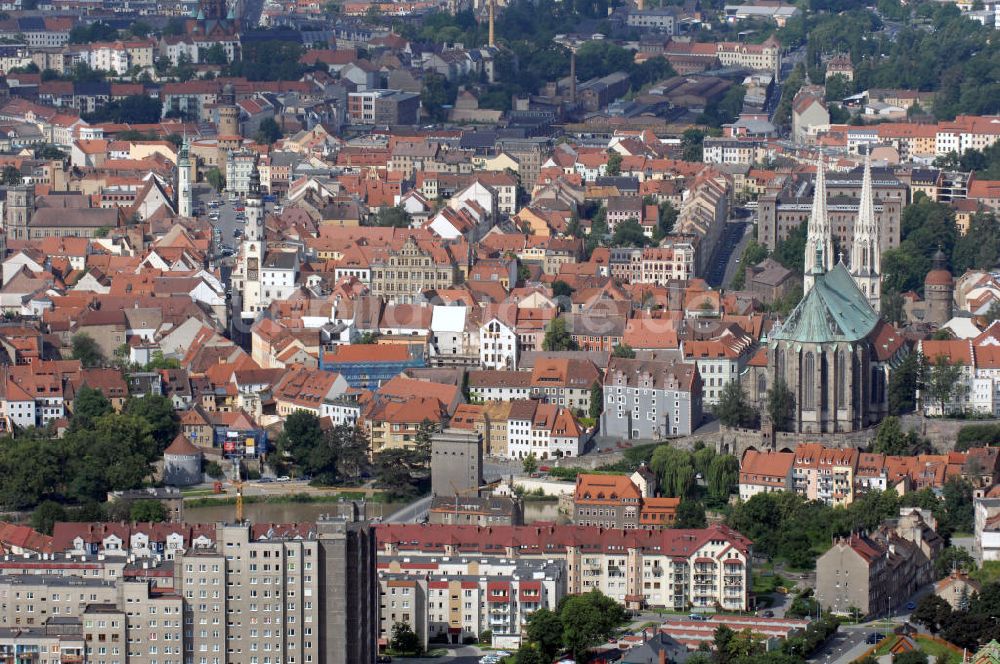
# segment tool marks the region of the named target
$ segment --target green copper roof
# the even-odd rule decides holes
[[[771,332],[770,339],[798,342],[827,342],[856,341],[864,338],[875,328],[879,318],[842,263],[838,263],[830,272],[815,274],[814,285],[781,326]]]
[[[978,651],[972,661],[978,664],[984,662],[996,663],[1000,664],[1000,644],[996,640],[992,640],[979,651]]]

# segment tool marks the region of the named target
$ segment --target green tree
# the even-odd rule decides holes
[[[73,403],[73,425],[88,426],[96,419],[112,412],[112,406],[101,390],[84,385],[77,393]]]
[[[222,45],[217,43],[206,49],[204,51],[201,56],[201,61],[207,64],[218,65],[228,65],[229,59],[225,50]]]
[[[615,345],[612,351],[612,357],[630,359],[634,359],[637,355],[630,345],[623,343]]]
[[[552,288],[553,296],[557,298],[569,298],[576,290],[566,282],[558,279],[552,283]]]
[[[617,602],[595,590],[588,593],[564,596],[559,608],[559,616],[563,625],[563,644],[571,652],[573,659],[578,661],[585,652],[610,637],[626,618],[625,611]]]
[[[315,414],[307,411],[295,411],[285,419],[283,429],[277,440],[277,448],[280,454],[290,455],[294,462],[301,466],[307,472],[313,472],[315,465],[313,455],[323,439],[323,433],[319,419]]]
[[[732,455],[725,454],[716,456],[709,467],[706,477],[709,495],[718,502],[726,503],[730,496],[738,487],[739,473],[739,461]]]
[[[599,381],[595,381],[591,388],[589,410],[588,414],[590,418],[595,420],[599,418],[603,411],[603,389]]]
[[[276,121],[272,118],[265,118],[260,123],[255,138],[256,143],[272,145],[283,136],[280,128]]]
[[[72,355],[73,359],[79,360],[85,368],[91,368],[100,366],[104,364],[105,359],[100,347],[94,339],[87,333],[82,332],[74,335],[71,340]]]
[[[636,219],[630,218],[618,224],[615,228],[611,241],[612,246],[617,247],[643,247],[649,244],[650,240],[644,233],[643,228]]]
[[[386,207],[380,208],[376,216],[376,226],[387,227],[406,228],[410,227],[412,220],[411,215],[402,208],[403,207]]]
[[[399,500],[408,500],[417,494],[421,481],[421,473],[425,473],[423,465],[415,461],[411,450],[401,449],[390,449],[379,453],[374,460],[374,473],[376,480],[376,485],[385,489],[391,498]]]
[[[132,522],[146,522],[159,523],[167,520],[167,515],[166,510],[162,502],[155,500],[139,500],[132,503],[130,507],[130,517]]]
[[[702,162],[703,158],[703,142],[705,137],[705,133],[702,129],[692,128],[684,131],[682,138],[682,160],[690,162]]]
[[[221,480],[224,476],[224,472],[222,466],[216,461],[211,461],[205,464],[205,473],[214,480]]]
[[[690,453],[665,444],[657,447],[654,451],[650,461],[650,467],[660,478],[660,492],[667,497],[686,497],[694,485],[695,479],[695,472]]]
[[[530,644],[522,644],[520,648],[516,651],[514,658],[514,664],[549,664],[552,658],[547,658],[536,648]]]
[[[888,384],[888,396],[889,414],[898,416],[913,411],[916,406],[916,393],[919,385],[921,369],[920,357],[915,353],[909,353],[895,370],[891,372]]]
[[[422,651],[420,640],[407,623],[399,622],[395,622],[392,627],[390,646],[395,652],[412,656],[418,656]]]
[[[23,179],[20,171],[16,166],[9,165],[4,168],[2,176],[3,184],[9,186],[22,184]]]
[[[699,529],[707,527],[707,520],[704,505],[698,501],[694,500],[682,500],[678,508],[674,527],[684,529]]]
[[[965,385],[962,379],[963,366],[959,363],[952,364],[947,356],[941,355],[936,357],[927,372],[927,379],[924,387],[930,400],[938,404],[942,416],[947,414],[947,406],[950,402],[962,400],[965,390]]]
[[[608,158],[605,170],[605,174],[608,176],[618,176],[621,174],[622,156],[619,152],[611,152]]]
[[[898,653],[893,658],[893,664],[928,664],[929,659],[927,654],[918,650]]]
[[[544,350],[549,351],[554,351],[577,350],[577,345],[567,328],[565,319],[556,317],[552,319],[547,325],[542,345]]]
[[[776,431],[790,431],[792,415],[795,405],[794,395],[782,378],[777,378],[767,392],[766,401],[766,408],[768,416]]]
[[[206,180],[216,192],[220,192],[224,190],[226,185],[225,177],[217,167],[212,167],[206,172],[205,177]]]
[[[969,552],[963,547],[949,546],[942,550],[940,554],[934,559],[934,567],[937,578],[943,578],[955,571],[964,572],[970,572],[976,569],[976,564],[975,560]]]
[[[152,436],[160,454],[174,440],[179,431],[179,418],[169,397],[161,395],[148,394],[143,396],[130,398],[126,403],[122,413],[129,415],[134,415],[148,424]]]
[[[67,520],[67,513],[64,506],[52,500],[46,500],[38,505],[32,513],[30,521],[31,528],[46,535],[51,535],[55,523]]]
[[[522,462],[522,466],[523,472],[530,475],[538,471],[538,464],[537,457],[532,453],[525,457]]]
[[[532,613],[527,622],[526,631],[529,641],[541,652],[545,662],[551,662],[562,648],[563,624],[558,614],[546,608],[542,608]]]
[[[748,427],[754,424],[756,417],[755,412],[748,401],[746,393],[739,380],[732,380],[726,384],[720,394],[718,403],[713,411],[723,425],[730,427]]]
[[[414,452],[416,461],[426,466],[429,466],[431,458],[432,437],[441,427],[425,417],[418,426],[417,431],[414,437]]]
[[[928,593],[918,602],[916,607],[910,615],[910,620],[925,627],[933,634],[937,634],[943,624],[951,618],[951,605],[933,593]]]
[[[898,417],[894,416],[889,416],[882,421],[877,429],[872,449],[876,453],[888,455],[903,455],[907,453],[908,441],[906,434],[902,430],[901,423]]]

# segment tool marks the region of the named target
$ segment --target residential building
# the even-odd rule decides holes
[[[678,498],[660,498],[644,494],[631,477],[623,475],[599,475],[580,473],[577,477],[574,499],[573,522],[578,525],[625,529],[669,527],[673,524],[680,501]]]
[[[699,426],[702,415],[702,381],[695,365],[669,361],[613,358],[606,372],[603,384],[604,408],[601,418],[601,435],[609,439],[658,440],[670,436],[689,435]]]
[[[748,610],[749,595],[751,542],[734,530],[718,525],[699,530],[666,528],[625,530],[573,525],[545,525],[515,527],[433,526],[410,524],[386,524],[376,527],[381,562],[405,558],[433,580],[447,573],[438,571],[447,566],[442,558],[447,556],[457,564],[477,564],[481,558],[500,555],[515,563],[530,559],[566,564],[566,593],[575,594],[597,589],[628,608],[661,607],[679,610],[722,608],[732,611]]]
[[[746,501],[760,493],[767,493],[777,491],[793,491],[794,487],[792,470],[795,459],[795,453],[768,451],[760,452],[754,449],[750,449],[745,452],[740,464],[739,487],[739,495],[741,500]]]
[[[904,603],[920,588],[934,579],[933,561],[944,546],[943,539],[935,532],[933,518],[916,511],[900,515],[898,520],[884,524],[875,532],[869,535],[855,534],[838,539],[828,551],[818,558],[816,599],[823,608],[840,615],[848,615],[855,609],[864,617],[888,615],[895,607]]]

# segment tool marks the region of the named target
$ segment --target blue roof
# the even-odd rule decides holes
[[[814,275],[814,285],[781,326],[771,332],[770,339],[797,342],[853,342],[866,338],[878,323],[879,317],[842,263],[838,263],[831,271]]]

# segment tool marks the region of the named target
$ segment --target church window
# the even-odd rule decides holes
[[[757,383],[757,399],[762,400],[766,398],[767,386],[767,379],[765,375],[762,374],[758,376]]]
[[[803,407],[806,409],[815,409],[815,359],[813,353],[810,352],[805,354],[803,361],[802,377],[803,393]]]
[[[838,406],[846,405],[846,384],[847,380],[846,361],[846,355],[845,351],[841,350],[837,354],[836,382],[837,388],[837,400]]]

